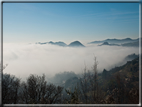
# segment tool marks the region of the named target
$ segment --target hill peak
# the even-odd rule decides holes
[[[73,47],[85,47],[82,43],[78,41],[73,41],[75,42],[71,42],[68,46]]]

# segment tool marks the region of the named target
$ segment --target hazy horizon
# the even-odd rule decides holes
[[[17,44],[15,43],[20,44],[34,44],[40,42],[40,43],[51,42],[49,41],[56,42],[63,42],[67,44],[68,46],[71,42],[78,41],[81,43],[86,45],[91,42],[96,41],[102,41],[108,39],[120,39],[118,40],[129,38],[131,37],[118,38],[114,37],[115,38],[109,38],[101,39],[97,39],[85,41],[76,39],[72,40],[65,41],[61,40],[45,40],[41,41],[27,42],[4,42],[3,40],[3,44],[7,44],[11,43],[14,44],[12,43]],[[137,39],[141,37],[136,37],[134,38],[130,38],[133,39]]]

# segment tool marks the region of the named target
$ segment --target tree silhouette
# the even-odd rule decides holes
[[[42,103],[46,104],[59,103],[61,102],[61,94],[63,87],[52,85],[54,84],[47,84],[47,82],[45,80],[45,75],[41,76],[39,76],[31,74],[28,78],[27,81],[22,83],[21,86],[21,94],[20,92],[21,99],[21,103],[32,104],[38,104]]]
[[[20,85],[20,79],[12,75],[8,74],[4,74],[3,76],[2,85],[2,102],[5,104],[9,104],[14,103],[14,104],[18,103],[18,96],[19,98],[18,93]]]

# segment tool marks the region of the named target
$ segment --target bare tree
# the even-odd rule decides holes
[[[28,78],[26,82],[22,82],[20,92],[21,98],[21,102],[29,104],[29,103],[33,104],[37,104],[40,103],[40,100],[43,95],[44,97],[46,86],[45,75],[41,76],[39,76],[31,74]]]
[[[79,80],[81,80],[80,84],[81,88],[82,92],[81,90],[83,97],[84,95],[85,103],[101,103],[101,102],[103,98],[101,97],[102,93],[101,95],[101,89],[98,85],[98,73],[97,69],[98,63],[96,56],[94,59],[93,69],[93,73],[91,75],[91,73],[88,69],[88,72],[86,72],[87,70],[85,65],[85,67],[83,77]]]
[[[51,84],[47,85],[46,91],[45,98],[46,99],[48,100],[50,104],[59,103],[61,102],[61,93],[63,89],[63,87],[52,85],[54,84]]]
[[[59,86],[57,88],[55,85],[51,84],[47,85],[47,82],[45,80],[45,75],[41,76],[39,76],[31,74],[28,78],[27,81],[22,83],[21,86],[21,93],[20,91],[21,99],[21,103],[32,104],[36,104],[45,103],[43,104],[52,103],[57,103],[61,102],[59,100],[61,96],[61,93],[63,88]]]
[[[78,87],[78,84],[77,87],[74,88],[74,92],[70,92],[72,91],[65,89],[67,90],[65,90],[70,97],[70,98],[67,102],[67,103],[72,104],[77,104],[81,103],[80,100],[80,91]]]
[[[97,76],[98,72],[97,71],[98,62],[95,56],[94,60],[94,64],[93,67],[94,77],[93,75],[94,79],[94,83],[92,84],[94,93],[93,96],[95,103],[98,103],[98,82],[97,78],[98,74]]]
[[[5,74],[3,75],[2,86],[2,100],[4,104],[12,104],[12,103],[16,104],[18,101],[18,93],[20,85],[20,79],[15,77],[15,76],[9,74]]]
[[[80,78],[80,84],[82,93],[82,97],[84,97],[86,105],[88,102],[88,98],[87,94],[89,86],[88,88],[88,76],[86,71],[87,69],[86,68],[86,64],[85,66],[83,76],[84,77]]]

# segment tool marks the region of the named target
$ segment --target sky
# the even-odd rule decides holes
[[[6,43],[28,43],[43,42],[54,41],[54,42],[58,41],[62,41],[68,44],[73,41],[78,40],[82,42],[82,43],[89,42],[97,40],[111,39],[116,38],[120,39],[129,37],[133,39],[135,39],[139,37],[139,3],[3,3],[3,42]]]

